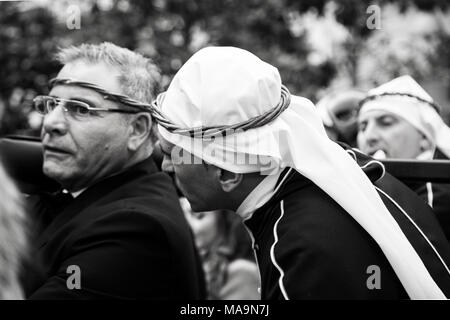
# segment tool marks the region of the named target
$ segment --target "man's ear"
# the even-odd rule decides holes
[[[132,151],[137,151],[140,147],[143,144],[150,134],[152,126],[152,120],[150,114],[146,113],[138,113],[137,115],[133,116],[133,118],[130,122],[131,129],[130,136],[128,142],[128,149]]]
[[[231,172],[227,170],[219,168],[218,167],[216,173],[218,177],[218,180],[223,191],[227,192],[231,192],[232,191],[239,186],[243,179],[243,174]]]

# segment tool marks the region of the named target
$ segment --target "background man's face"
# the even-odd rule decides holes
[[[95,181],[123,168],[127,158],[127,150],[126,146],[128,129],[122,115],[117,113],[101,112],[79,119],[73,118],[59,106],[44,117],[42,133],[42,139],[44,147],[44,157],[43,170],[46,175],[61,183],[64,187],[72,191],[86,187]],[[91,83],[98,85],[111,92],[121,93],[118,78],[118,71],[112,67],[104,64],[87,64],[81,61],[75,61],[64,66],[58,75],[58,78],[70,78]],[[92,106],[99,107],[117,107],[116,103],[102,99],[102,95],[92,90],[75,86],[57,85],[51,91],[49,95],[60,98],[77,100],[87,102]]]
[[[376,111],[374,110],[360,115],[358,121],[358,134],[357,138],[358,148],[366,154],[373,155],[376,151],[381,150],[385,153],[387,158],[394,158],[413,159],[423,152],[421,149],[421,140],[425,138],[418,130],[405,120],[391,113],[383,111]]]

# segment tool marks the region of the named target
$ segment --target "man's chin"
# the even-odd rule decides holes
[[[203,201],[197,201],[194,199],[190,200],[192,199],[187,198],[190,204],[192,212],[204,212],[218,210],[222,208],[217,208],[217,207],[211,204],[209,204]]]
[[[64,167],[59,166],[52,162],[44,162],[43,169],[43,173],[49,178],[54,180],[61,184],[62,184],[63,181],[67,180],[67,175],[68,171],[63,168]]]

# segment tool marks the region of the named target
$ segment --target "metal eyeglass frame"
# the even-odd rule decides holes
[[[36,111],[42,115],[46,115],[55,109],[56,107],[61,106],[65,112],[71,112],[66,105],[67,102],[75,103],[84,107],[89,111],[101,111],[112,112],[132,114],[138,113],[140,111],[135,111],[127,110],[116,108],[109,108],[91,107],[88,103],[81,101],[70,99],[65,99],[51,96],[43,95],[37,95],[33,100],[33,106]],[[51,111],[46,103],[44,103],[46,111],[42,112],[36,106],[36,100],[39,99],[47,100],[51,99],[56,102],[56,106]],[[84,114],[80,114],[74,113],[80,116],[89,115],[89,113]]]

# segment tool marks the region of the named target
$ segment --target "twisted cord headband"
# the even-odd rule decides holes
[[[184,128],[177,125],[172,122],[161,112],[160,107],[166,92],[159,94],[155,100],[150,104],[140,102],[125,95],[110,92],[94,84],[77,80],[61,78],[56,78],[49,81],[50,87],[57,85],[74,85],[86,88],[91,89],[103,95],[105,99],[116,101],[130,107],[137,108],[136,112],[149,112],[155,121],[171,133],[189,136],[192,138],[207,138],[220,135],[224,137],[227,132],[238,130],[246,130],[259,127],[271,122],[281,114],[290,105],[291,97],[289,90],[285,86],[281,85],[281,95],[280,102],[273,108],[261,115],[253,117],[245,121],[231,125],[211,126],[205,127],[201,126],[192,128]]]
[[[285,86],[281,85],[281,95],[279,103],[274,107],[261,115],[253,117],[249,119],[239,123],[231,125],[211,126],[202,126],[191,128],[183,128],[173,123],[160,111],[161,105],[164,99],[165,92],[158,95],[156,99],[152,103],[152,114],[160,125],[171,133],[189,136],[192,138],[208,138],[214,136],[225,136],[227,133],[239,130],[247,131],[246,130],[263,126],[277,118],[290,105],[291,97],[289,90]]]
[[[101,87],[91,83],[71,79],[61,78],[54,78],[49,81],[50,88],[56,85],[73,85],[86,88],[91,89],[103,95],[104,99],[115,101],[121,103],[130,107],[137,108],[136,112],[150,112],[151,105],[140,102],[129,97],[125,95],[110,92],[106,90]]]
[[[419,97],[415,95],[407,93],[395,92],[386,92],[384,93],[377,94],[373,95],[370,95],[366,97],[359,102],[359,108],[360,108],[366,103],[369,101],[377,99],[383,96],[404,96],[408,97],[413,98],[421,102],[429,105],[436,110],[436,111],[439,115],[441,110],[440,106],[433,102]]]

